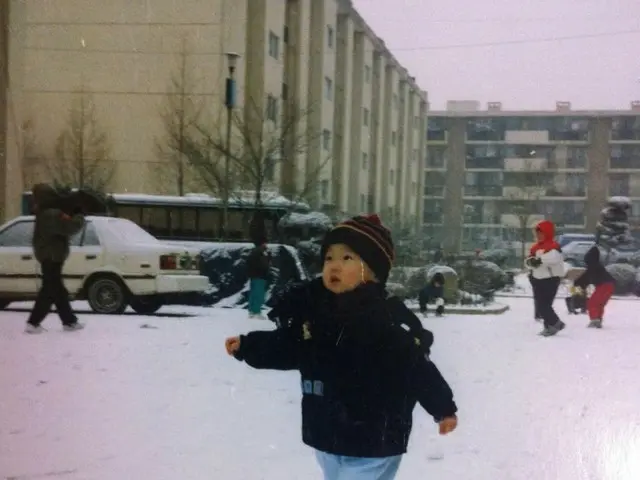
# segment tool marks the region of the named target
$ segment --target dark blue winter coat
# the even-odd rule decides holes
[[[384,457],[403,454],[406,450],[412,424],[412,412],[417,402],[438,421],[457,412],[451,389],[434,364],[426,356],[418,338],[401,326],[421,324],[402,302],[387,298],[383,288],[377,284],[365,284],[351,292],[335,295],[324,288],[321,278],[295,289],[295,297],[281,300],[274,310],[284,318],[279,322],[283,327],[273,331],[255,331],[241,337],[240,348],[235,357],[258,369],[298,370],[301,376],[302,400],[302,437],[306,444],[321,451],[338,455],[360,457]]]

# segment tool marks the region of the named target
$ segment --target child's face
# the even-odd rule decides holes
[[[540,230],[536,228],[535,231],[536,240],[539,242],[543,241],[544,239],[545,238],[543,234]]]
[[[354,252],[347,246],[343,244],[333,244],[328,249],[324,261],[322,275],[324,286],[332,292],[338,294],[347,292],[353,290],[359,285],[368,281],[374,281],[375,278],[368,266],[362,261],[361,257]]]

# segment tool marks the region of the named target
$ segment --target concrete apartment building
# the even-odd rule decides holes
[[[552,219],[563,232],[593,232],[601,210],[608,197],[616,195],[628,196],[633,200],[632,223],[636,225],[640,210],[640,102],[631,102],[629,110],[603,111],[573,111],[569,102],[557,102],[555,111],[505,111],[499,102],[490,102],[484,110],[476,101],[448,102],[446,111],[429,112],[427,140],[427,162],[425,170],[424,217],[425,229],[440,243],[451,249],[485,248],[496,239],[519,240],[518,226],[527,205],[535,206],[528,220],[531,224],[543,217]]]
[[[0,63],[3,86],[0,90],[0,194],[5,219],[18,213],[20,192],[31,183],[51,176],[44,163],[54,155],[57,137],[69,123],[69,113],[82,97],[88,100],[101,130],[106,133],[115,170],[108,191],[178,194],[171,162],[159,147],[167,133],[162,114],[174,90],[171,83],[178,75],[183,81],[181,94],[198,114],[221,130],[226,122],[224,99],[228,51],[240,55],[234,75],[238,85],[236,115],[265,112],[259,122],[252,120],[256,137],[273,137],[295,117],[295,126],[287,136],[282,135],[280,158],[274,158],[267,179],[275,189],[303,191],[313,184],[307,193],[315,207],[354,213],[376,210],[388,217],[422,219],[423,190],[420,160],[426,155],[427,97],[347,0],[114,0],[107,2],[93,0],[0,0]],[[191,169],[187,191],[205,191]],[[301,137],[309,143],[302,148],[299,144]]]

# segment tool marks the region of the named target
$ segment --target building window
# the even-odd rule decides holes
[[[418,149],[414,149],[413,152],[413,156],[412,161],[414,164],[417,163],[419,157],[419,153]]]
[[[323,144],[323,149],[326,151],[330,151],[331,147],[331,131],[327,129],[324,129],[323,132],[323,140],[322,138]]]
[[[328,48],[333,48],[334,46],[334,30],[331,26],[327,26],[327,44]]]
[[[364,108],[363,111],[363,122],[364,126],[368,126],[369,124],[369,117],[370,111],[366,108]]]
[[[325,87],[325,97],[328,101],[333,99],[333,81],[329,77],[325,77],[324,83]]]
[[[267,96],[266,112],[266,116],[269,121],[277,122],[278,109],[277,98],[271,95]]]
[[[366,198],[365,194],[361,194],[360,197],[360,210],[361,212],[365,212],[366,210]]]
[[[630,144],[632,145],[614,145],[610,147],[610,169],[636,169],[640,168],[640,146]]]
[[[273,32],[271,30],[269,33],[268,45],[269,51],[269,55],[275,59],[279,59],[280,57],[279,53],[280,45],[279,43],[280,41],[279,37]]]
[[[447,128],[448,130],[447,119],[444,117],[429,117],[427,121],[427,141],[439,141],[441,142],[447,140]]]
[[[389,179],[389,185],[392,186],[394,185],[394,180],[395,182],[394,176],[395,178],[395,173],[394,169],[392,169],[390,170]]]
[[[446,147],[441,147],[427,146],[426,166],[430,168],[444,168],[446,164]]]
[[[640,140],[640,115],[635,116],[617,117],[612,120],[611,140],[616,141],[636,141]]]
[[[371,79],[371,67],[368,65],[364,65],[364,78],[366,83],[370,83]]]
[[[394,131],[392,131],[391,136],[391,142],[394,147],[396,144],[396,132]]]
[[[417,193],[417,183],[418,182],[414,181],[412,183],[412,195],[414,195],[414,197]]]
[[[283,82],[282,85],[282,90],[281,95],[283,100],[287,100],[288,98],[288,86],[287,84]]]
[[[363,170],[367,170],[368,168],[368,154],[363,152],[362,157],[362,168]]]

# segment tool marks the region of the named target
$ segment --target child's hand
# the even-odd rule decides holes
[[[440,435],[445,435],[451,432],[456,429],[457,425],[457,416],[452,416],[450,417],[446,417],[439,422],[439,431]]]
[[[236,337],[230,337],[225,340],[225,347],[228,354],[232,356],[239,350],[241,341],[239,336],[234,336]]]

